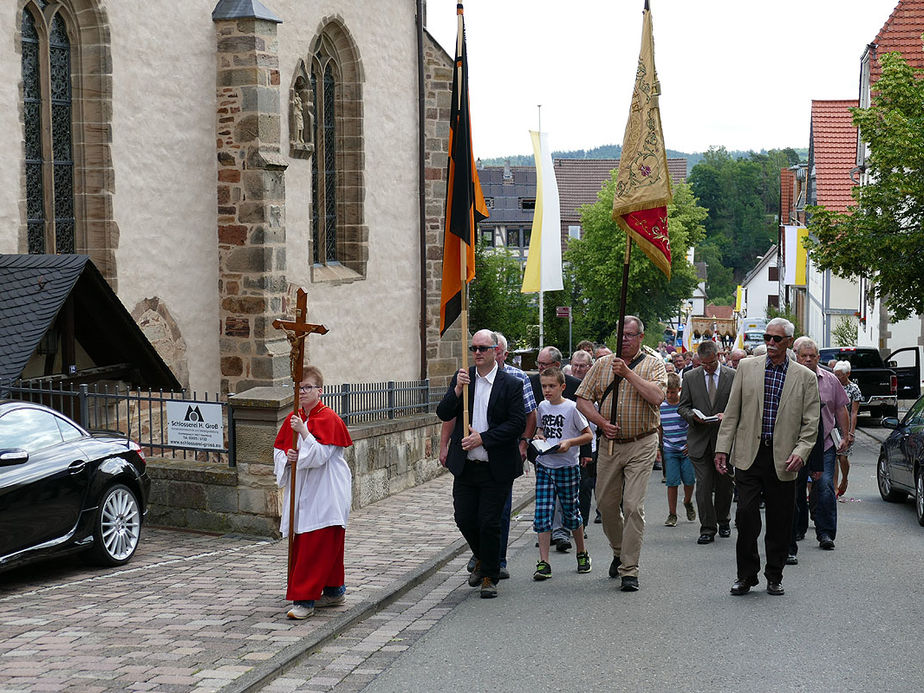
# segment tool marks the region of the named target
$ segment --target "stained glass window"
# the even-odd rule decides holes
[[[35,0],[23,9],[21,28],[27,227],[28,253],[75,253],[74,184],[74,166],[72,148],[71,46],[65,21],[60,14],[54,14],[49,25],[44,24],[45,16],[32,8],[44,8],[48,3]],[[53,247],[48,247],[48,238],[54,238]],[[47,76],[43,77],[43,65],[47,65]]]
[[[313,260],[314,264],[327,264],[338,261],[337,244],[337,164],[336,83],[333,60],[319,52],[316,56],[311,78],[311,84],[317,110],[314,131],[316,148],[312,161],[312,222]]]

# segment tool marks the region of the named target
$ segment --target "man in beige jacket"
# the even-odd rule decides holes
[[[730,591],[734,595],[744,595],[757,583],[760,564],[757,541],[761,530],[760,501],[763,494],[766,509],[765,568],[768,594],[783,595],[782,576],[790,539],[798,471],[805,463],[816,441],[819,415],[819,395],[816,377],[810,370],[787,358],[787,349],[792,341],[795,326],[787,320],[776,317],[768,323],[764,336],[768,355],[742,360],[739,364],[715,446],[715,467],[721,474],[727,473],[728,457],[736,469],[735,478],[738,491],[737,524],[737,578]]]

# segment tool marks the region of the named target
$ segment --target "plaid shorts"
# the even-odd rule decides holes
[[[569,531],[583,526],[578,499],[580,482],[580,467],[576,465],[562,468],[548,468],[537,462],[535,466],[536,476],[536,495],[534,519],[534,532],[539,533],[551,531],[556,496],[560,502],[562,510],[562,526]]]

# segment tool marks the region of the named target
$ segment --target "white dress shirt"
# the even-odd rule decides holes
[[[488,430],[487,409],[494,381],[498,371],[496,361],[491,371],[485,376],[478,375],[477,368],[475,372],[474,392],[471,429],[480,433]],[[483,445],[468,451],[467,459],[483,461],[488,461],[488,455]]]

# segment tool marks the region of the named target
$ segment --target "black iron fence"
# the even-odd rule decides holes
[[[223,462],[235,467],[234,418],[226,395],[199,396],[197,392],[141,390],[110,384],[71,384],[44,378],[25,381],[0,381],[0,397],[41,403],[63,413],[90,430],[109,430],[131,437],[141,446],[146,454],[177,459],[192,459],[211,462]],[[321,399],[342,417],[347,425],[384,421],[432,411],[434,406],[429,380],[350,383],[326,387]],[[178,443],[171,440],[168,411],[169,403],[182,404],[189,427],[194,425],[201,416],[197,408],[201,405],[219,405],[221,409],[222,434],[220,447]]]
[[[37,379],[26,381],[9,381],[0,383],[0,396],[43,404],[68,416],[88,430],[114,432],[130,437],[141,446],[145,454],[176,459],[193,459],[205,462],[221,462],[235,467],[234,423],[226,397],[217,395],[210,397],[208,393],[200,397],[197,392],[141,390],[110,384],[81,384],[63,383],[48,379]],[[221,441],[204,446],[193,443],[172,442],[169,433],[168,403],[175,403],[190,412],[182,414],[195,422],[203,405],[219,405],[221,410]]]

